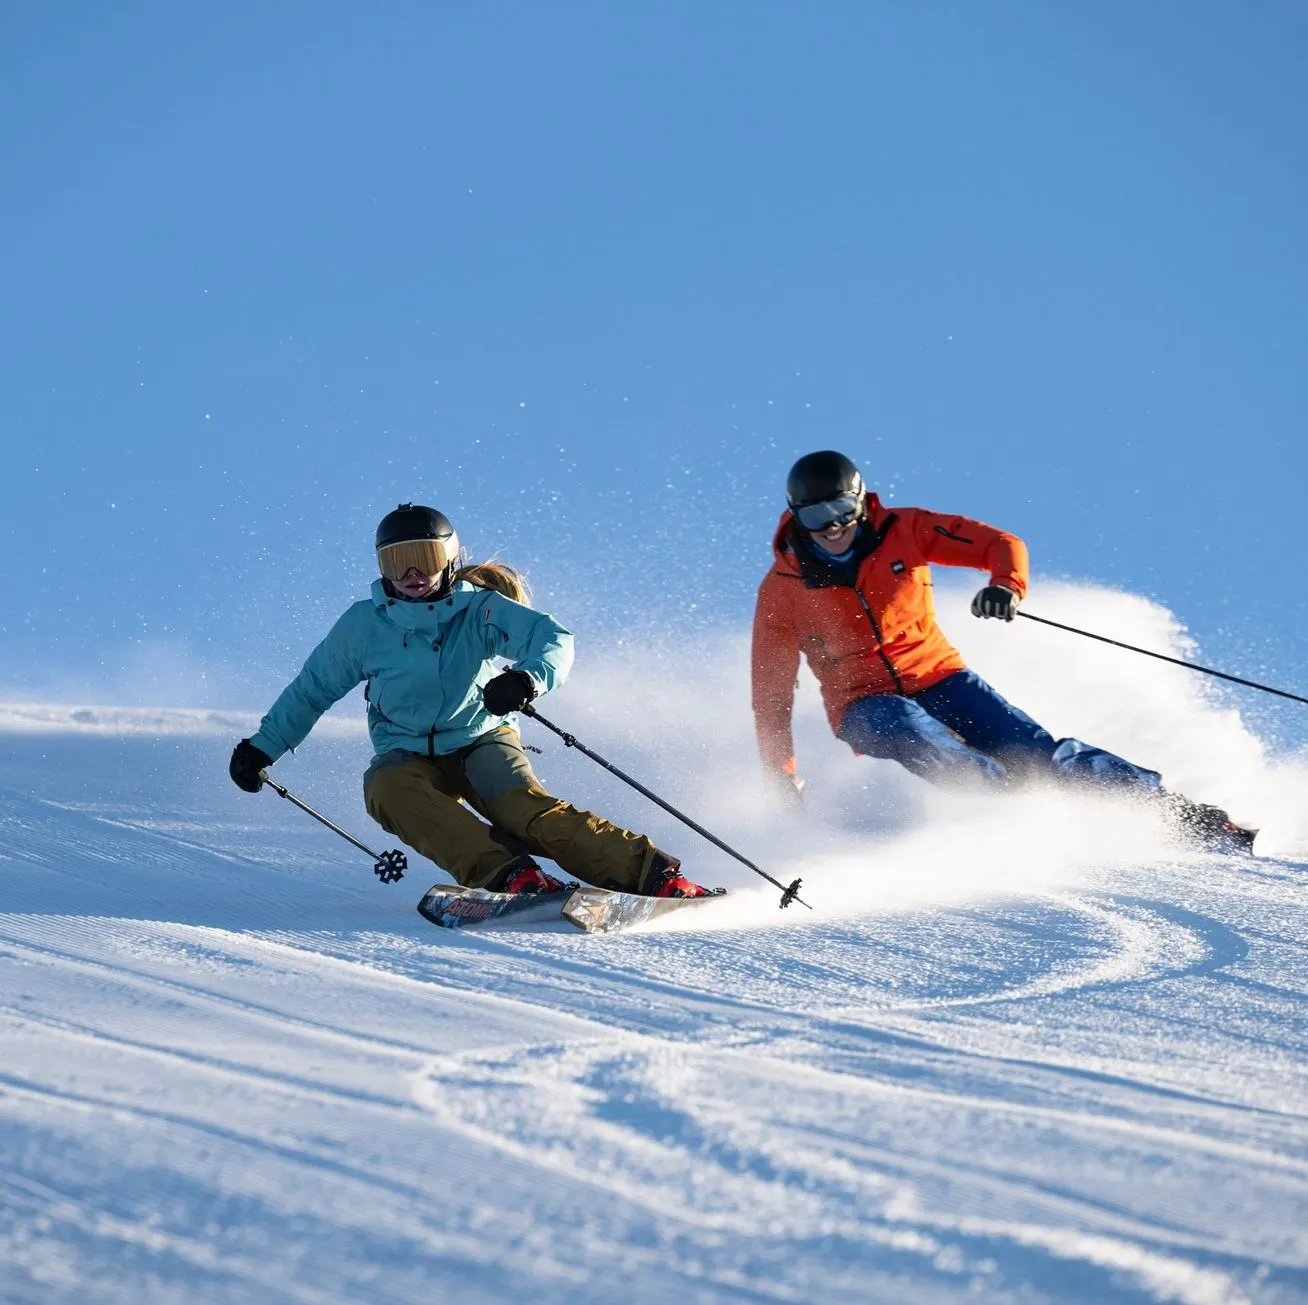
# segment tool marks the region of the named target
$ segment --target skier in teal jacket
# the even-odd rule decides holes
[[[381,826],[436,862],[462,885],[506,892],[547,891],[562,886],[536,864],[535,856],[551,857],[567,872],[599,886],[659,896],[700,896],[705,890],[681,876],[679,862],[640,836],[552,797],[537,780],[520,744],[517,711],[564,682],[573,661],[572,635],[553,618],[526,605],[522,581],[510,568],[494,563],[459,567],[459,541],[447,517],[431,508],[405,504],[383,518],[376,535],[381,578],[373,584],[371,596],[348,607],[264,717],[255,735],[236,744],[229,767],[232,780],[248,792],[260,791],[263,770],[301,743],[324,712],[361,682],[366,683],[369,729],[375,756],[365,775],[365,803]],[[510,669],[497,669],[496,658],[510,661]]]
[[[370,597],[349,607],[307,660],[300,674],[280,695],[250,740],[274,761],[300,744],[322,714],[363,680],[367,685],[369,734],[378,758],[396,750],[430,756],[455,752],[503,724],[517,725],[516,715],[494,716],[485,707],[481,691],[497,673],[492,658],[511,659],[515,672],[531,681],[529,701],[561,685],[573,663],[573,635],[552,618],[498,592],[461,579],[427,601],[408,601],[392,594],[387,580],[374,581]]]

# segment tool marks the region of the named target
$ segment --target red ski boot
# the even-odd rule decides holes
[[[1258,831],[1240,826],[1230,819],[1227,813],[1219,807],[1193,802],[1179,794],[1164,792],[1165,818],[1177,837],[1197,850],[1221,853],[1242,852],[1252,854],[1253,844]]]
[[[513,871],[500,891],[507,894],[533,893],[537,894],[561,891],[566,887],[564,883],[547,874],[533,862],[528,862],[520,868]]]
[[[663,878],[653,889],[651,895],[660,898],[692,898],[710,896],[709,891],[684,877],[678,865],[672,865],[665,873]]]

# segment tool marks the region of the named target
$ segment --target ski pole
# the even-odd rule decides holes
[[[710,832],[637,781],[581,743],[573,736],[542,716],[527,704],[520,710],[560,737],[566,747],[574,748],[600,765],[701,835],[706,839],[782,891],[780,907],[785,909],[793,900],[812,909],[798,894],[802,880],[798,878],[786,886]]]
[[[1019,610],[1017,616],[1134,652],[1178,665],[1188,669],[1271,694],[1308,704],[1308,698],[1194,663],[1142,648]]]
[[[312,808],[283,786],[270,778],[266,771],[261,771],[258,777],[283,798],[288,800],[374,859],[374,872],[384,884],[400,881],[407,866],[406,853],[397,849],[378,854],[374,852],[363,843]]]

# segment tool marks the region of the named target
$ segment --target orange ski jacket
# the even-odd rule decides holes
[[[855,585],[837,582],[814,551],[795,544],[792,533],[800,528],[786,511],[773,540],[775,563],[760,585],[754,619],[752,654],[752,700],[760,755],[767,774],[794,774],[792,711],[801,652],[817,678],[830,725],[835,732],[851,703],[871,694],[914,695],[966,667],[936,623],[929,563],[989,570],[992,582],[1025,596],[1029,577],[1028,552],[1021,538],[976,521],[915,508],[888,510],[869,492],[859,551],[861,555]]]

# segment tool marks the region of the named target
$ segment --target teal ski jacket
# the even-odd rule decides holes
[[[431,602],[412,602],[388,597],[380,579],[372,585],[371,597],[348,607],[264,717],[251,741],[274,761],[299,745],[328,708],[365,680],[370,737],[377,756],[398,749],[434,756],[455,752],[502,723],[516,724],[516,715],[501,718],[487,713],[481,700],[481,687],[501,670],[493,661],[503,657],[531,678],[540,696],[563,683],[574,659],[572,634],[551,618],[498,593],[460,580],[446,596]]]

